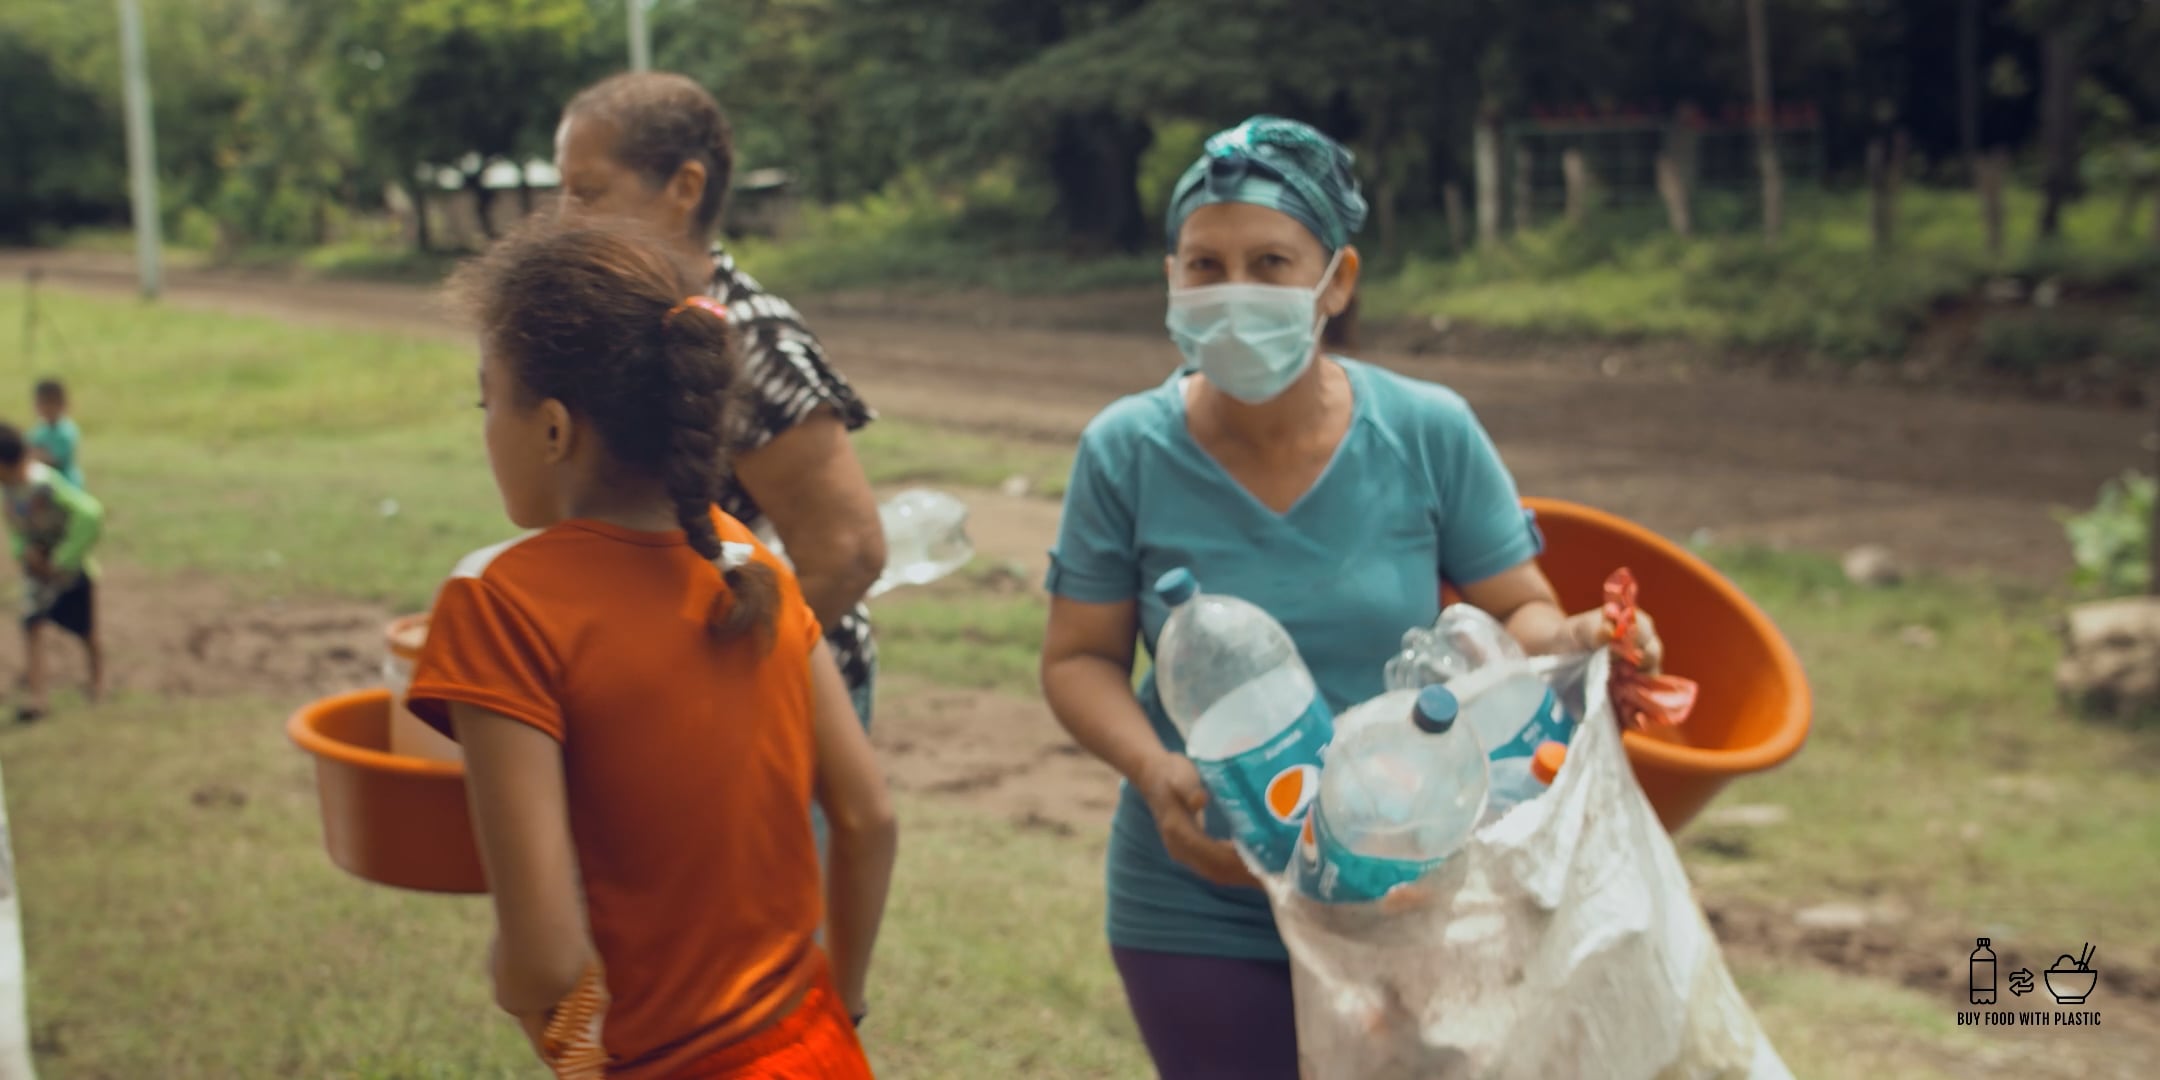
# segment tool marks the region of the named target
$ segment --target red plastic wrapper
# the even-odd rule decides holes
[[[1641,730],[1656,726],[1672,727],[1685,722],[1694,707],[1700,688],[1695,681],[1677,676],[1647,673],[1643,668],[1644,653],[1634,639],[1639,587],[1629,568],[1616,569],[1604,583],[1603,613],[1613,627],[1612,660],[1608,690],[1617,715],[1623,727]]]

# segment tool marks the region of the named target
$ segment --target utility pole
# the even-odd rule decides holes
[[[650,69],[650,45],[645,16],[645,0],[626,0],[631,70],[643,72]]]
[[[161,226],[158,208],[156,166],[150,97],[138,0],[118,0],[124,80],[126,135],[140,286],[144,299],[156,299],[160,292]]]

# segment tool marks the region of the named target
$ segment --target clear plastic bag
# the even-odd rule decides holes
[[[1324,904],[1304,896],[1288,878],[1262,877],[1293,964],[1302,1075],[1309,1080],[1470,1077],[1739,1078],[1785,1080],[1791,1077],[1729,977],[1719,947],[1694,899],[1675,848],[1642,794],[1626,759],[1609,694],[1585,691],[1607,685],[1612,660],[1603,650],[1585,656],[1528,661],[1550,678],[1570,711],[1584,721],[1550,790],[1479,829],[1464,848],[1415,885],[1372,904]]]

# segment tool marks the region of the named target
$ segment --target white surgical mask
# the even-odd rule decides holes
[[[1310,368],[1325,316],[1317,314],[1318,299],[1331,283],[1342,256],[1339,248],[1315,287],[1231,283],[1170,290],[1166,324],[1171,337],[1191,365],[1226,394],[1246,404],[1261,404],[1279,396]]]

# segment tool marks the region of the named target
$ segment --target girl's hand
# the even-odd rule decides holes
[[[1600,608],[1569,615],[1557,630],[1550,653],[1587,652],[1602,648],[1612,643],[1614,626]],[[1654,675],[1660,673],[1662,662],[1662,643],[1656,631],[1654,621],[1647,611],[1636,611],[1632,637],[1635,645],[1643,651],[1643,671]]]
[[[1156,819],[1165,848],[1174,859],[1210,882],[1221,886],[1256,888],[1261,884],[1253,877],[1231,841],[1214,839],[1206,834],[1200,815],[1209,799],[1195,766],[1185,755],[1165,750],[1151,760],[1139,777],[1139,791]]]

